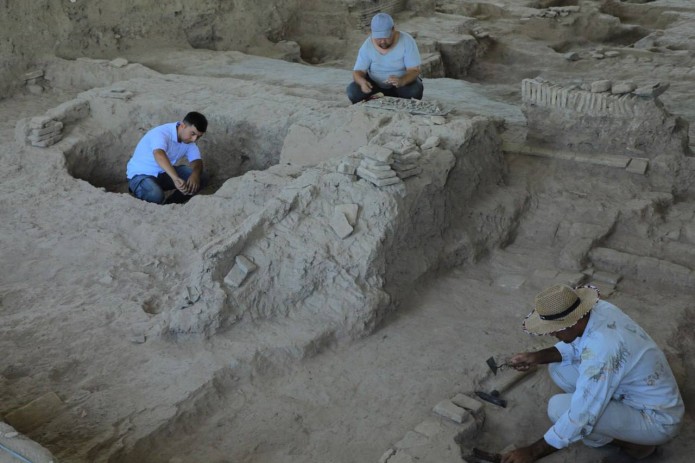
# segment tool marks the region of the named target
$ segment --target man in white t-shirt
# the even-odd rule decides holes
[[[378,13],[371,20],[371,34],[360,47],[353,71],[353,81],[347,88],[347,96],[353,104],[369,98],[376,93],[382,93],[387,96],[411,99],[422,99],[424,89],[420,75],[421,58],[415,41],[410,34],[396,30],[391,16],[385,13]]]
[[[165,124],[154,128],[147,132],[138,143],[132,156],[127,165],[127,176],[130,192],[136,197],[145,201],[159,204],[170,203],[184,203],[200,190],[203,165],[199,150],[195,143],[206,132],[208,123],[206,117],[197,112],[189,112],[182,121]],[[184,157],[190,165],[175,165]],[[175,190],[167,199],[166,192],[169,190]]]

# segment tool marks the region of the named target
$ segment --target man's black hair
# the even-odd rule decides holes
[[[205,116],[198,112],[193,111],[189,112],[182,121],[188,125],[193,125],[196,129],[202,133],[206,133],[208,122]]]

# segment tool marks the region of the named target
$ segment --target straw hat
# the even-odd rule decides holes
[[[558,284],[544,290],[535,297],[535,308],[527,317],[524,322],[524,329],[531,334],[543,335],[563,330],[574,325],[585,315],[589,312],[598,301],[598,290],[590,287],[585,287],[573,289],[566,285]]]

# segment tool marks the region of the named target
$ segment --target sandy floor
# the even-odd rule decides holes
[[[212,236],[234,231],[234,218],[205,222],[206,212],[177,208],[149,208],[123,193],[108,193],[69,175],[62,158],[14,143],[15,123],[73,98],[79,89],[69,88],[0,100],[0,162],[4,173],[0,186],[0,352],[0,413],[9,412],[48,392],[57,392],[64,408],[25,433],[64,462],[243,463],[322,462],[373,462],[420,423],[431,417],[434,405],[459,393],[469,394],[491,379],[485,360],[491,356],[500,359],[522,350],[548,346],[551,340],[526,336],[519,327],[536,292],[556,278],[537,272],[555,269],[564,245],[563,227],[591,220],[616,226],[606,245],[654,250],[675,236],[693,234],[693,192],[662,202],[653,199],[645,182],[621,170],[506,153],[505,187],[528,194],[527,206],[509,242],[455,268],[427,274],[393,299],[399,301],[374,333],[360,340],[337,339],[314,332],[312,325],[290,318],[243,320],[209,338],[195,336],[178,339],[151,336],[157,304],[171,295],[164,294],[189,268],[187,260]],[[655,269],[651,279],[641,274],[625,275],[608,299],[640,322],[659,344],[677,353],[687,412],[681,435],[662,448],[662,461],[684,463],[692,461],[695,433],[692,410],[695,343],[692,335],[695,288],[672,281],[667,270]],[[283,93],[312,101],[316,107],[342,108],[343,96],[328,92],[350,75],[345,69],[322,68],[313,73],[280,61],[248,59],[237,53],[194,52],[174,55],[161,50],[141,60],[159,71],[219,77],[230,76],[245,80],[244,90],[252,94],[261,84],[274,86],[267,105]],[[530,73],[521,55],[507,61],[509,76],[498,75],[506,51],[496,50],[498,60],[475,67],[470,83],[447,79],[426,81],[429,97],[447,101],[460,114],[505,118],[508,138],[518,138],[524,123],[519,107],[518,80]],[[474,445],[494,451],[535,441],[549,426],[544,407],[555,388],[541,369],[504,394],[510,403],[506,410],[485,404],[485,424],[464,442],[464,452]],[[675,78],[673,86],[663,99],[668,108],[687,119],[695,115],[692,79],[677,61],[684,55],[659,52],[653,60],[589,61],[571,70],[540,53],[531,66],[560,81],[578,73],[588,81],[610,73],[616,80],[649,73],[660,79]],[[575,447],[547,458],[547,462],[595,462],[612,451]],[[453,438],[444,447],[432,448],[430,462],[444,463],[443,455],[459,454]],[[179,234],[172,236],[156,224],[174,218]],[[633,200],[646,201],[644,209],[630,209]],[[510,25],[500,20],[496,34]],[[211,92],[208,105],[219,99]]]

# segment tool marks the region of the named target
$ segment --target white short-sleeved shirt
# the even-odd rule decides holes
[[[127,178],[130,179],[137,175],[148,175],[157,176],[164,171],[155,160],[154,155],[154,150],[159,149],[164,151],[172,165],[176,164],[180,159],[184,157],[190,162],[201,159],[200,152],[195,143],[186,144],[178,141],[177,128],[180,122],[173,122],[156,127],[148,131],[142,138],[137,145],[133,154],[127,165]]]
[[[387,88],[391,86],[384,82],[391,76],[401,77],[406,73],[406,69],[421,66],[421,59],[417,45],[412,36],[405,32],[399,31],[400,35],[398,41],[393,48],[383,55],[377,50],[372,41],[371,36],[367,38],[360,48],[353,71],[365,71],[374,82],[381,88]]]
[[[644,330],[628,316],[615,306],[605,301],[599,301],[590,312],[590,319],[582,336],[569,343],[560,342],[555,345],[562,357],[562,365],[576,365],[580,374],[572,397],[570,407],[544,435],[546,442],[556,448],[563,448],[589,434],[610,401],[614,400],[641,411],[656,423],[665,426],[679,425],[684,413],[684,405],[673,374],[664,354]]]

